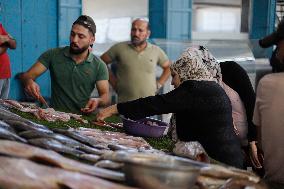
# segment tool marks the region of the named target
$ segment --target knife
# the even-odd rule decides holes
[[[49,107],[49,106],[45,99],[41,96],[43,95],[39,95],[38,101],[45,105],[48,109]]]

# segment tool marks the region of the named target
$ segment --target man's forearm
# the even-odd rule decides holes
[[[117,81],[116,77],[112,71],[108,68],[109,74],[109,82],[115,91],[116,91],[116,87]]]
[[[166,69],[164,69],[158,81],[158,83],[162,85],[166,82],[170,75],[170,69],[168,68]]]
[[[26,73],[24,73],[19,76],[19,77],[23,84],[23,85],[27,85],[31,80],[34,81],[34,80],[31,76]]]
[[[0,55],[6,52],[7,51],[7,47],[0,47]]]
[[[104,94],[102,95],[98,98],[97,98],[99,102],[99,104],[98,102],[99,106],[104,106],[109,105],[109,99],[107,94]]]

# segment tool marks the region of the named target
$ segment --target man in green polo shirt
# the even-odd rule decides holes
[[[73,23],[70,35],[70,46],[51,49],[42,54],[37,61],[27,72],[23,73],[20,77],[24,85],[27,92],[37,99],[41,97],[39,85],[35,81],[35,79],[48,69],[50,70],[51,80],[51,106],[58,110],[69,112],[78,112],[91,113],[100,105],[107,105],[109,100],[108,70],[105,64],[98,58],[90,52],[89,47],[94,43],[95,39],[96,26],[91,17],[82,15]],[[99,94],[99,98],[92,98],[91,93],[96,85]]]
[[[116,74],[112,73],[109,69],[110,78],[109,82],[116,91],[118,95],[118,101],[123,102],[136,99],[143,97],[154,95],[157,91],[166,81],[170,75],[170,68],[169,70],[170,63],[168,58],[164,51],[157,46],[147,42],[147,38],[150,36],[150,32],[149,25],[148,21],[141,19],[137,19],[132,22],[131,35],[131,41],[123,42],[114,45],[106,52],[101,56],[102,60],[107,64],[114,62],[118,63],[117,64],[117,70]],[[159,79],[156,82],[156,65],[159,65],[163,70],[163,71]]]

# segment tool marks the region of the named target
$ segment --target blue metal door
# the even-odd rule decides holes
[[[73,23],[81,14],[82,10],[82,5],[81,0],[59,0],[59,13],[58,32],[59,42],[58,40],[59,46],[64,46],[69,45],[69,40],[70,30]]]
[[[191,33],[192,11],[192,0],[149,0],[149,19],[151,27],[152,33],[151,38],[156,38],[177,39],[191,39]]]
[[[191,30],[192,10],[192,0],[168,0],[168,17],[167,34],[167,38],[170,39],[191,39]]]
[[[272,48],[268,48],[264,49],[259,47],[258,40],[259,39],[273,32],[275,28],[275,22],[276,4],[276,0],[253,0],[252,3],[252,16],[249,37],[251,39],[252,45],[252,49],[255,57],[258,58],[270,57],[272,52]]]
[[[23,98],[23,90],[19,81],[15,76],[31,67],[31,65],[35,63],[40,54],[50,48],[57,46],[57,1],[43,0],[40,1],[36,0],[1,0],[0,5],[0,18],[7,31],[17,40],[17,46],[16,50],[9,50],[8,53],[10,57],[12,70],[11,87],[9,99],[10,98],[19,100]],[[41,91],[44,96],[50,96],[50,81],[49,74],[45,72],[37,81],[41,88]]]
[[[149,21],[151,28],[151,38],[167,38],[167,0],[149,0]]]

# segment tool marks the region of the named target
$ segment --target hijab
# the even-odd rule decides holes
[[[203,81],[201,80],[210,81],[215,81],[219,84],[222,80],[222,77],[220,65],[219,64],[215,57],[208,51],[208,49],[202,46],[194,46],[186,49],[181,55],[171,66],[171,71],[175,71],[179,76],[181,81],[181,83],[188,80],[194,80]]]

